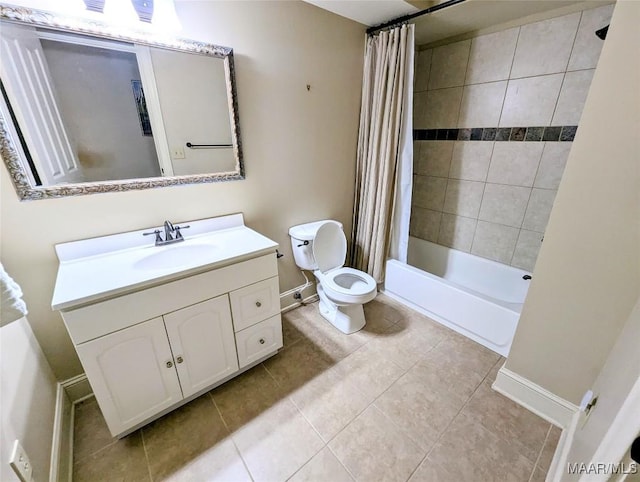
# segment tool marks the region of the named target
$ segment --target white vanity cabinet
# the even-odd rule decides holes
[[[165,326],[179,380],[184,397],[188,397],[210,386],[236,372],[239,369],[228,297],[224,295],[177,311],[163,316]]]
[[[183,396],[174,365],[171,349],[168,341],[163,321],[160,317],[77,346],[76,349],[109,428],[113,435],[121,433],[181,401]]]
[[[200,237],[193,242],[198,259],[190,270],[181,265],[173,271],[169,268],[141,273],[139,261],[152,259],[159,252],[163,265],[173,259],[171,249],[176,249],[176,260],[191,248],[188,240],[176,248],[142,247],[139,252],[126,246],[119,252],[102,257],[95,254],[95,240],[87,240],[79,246],[70,246],[85,257],[65,259],[70,248],[59,244],[57,250],[61,262],[52,306],[60,311],[110,431],[115,436],[122,436],[217,386],[277,352],[283,346],[276,250],[277,244],[241,224],[229,227],[240,215],[223,217],[221,233]],[[202,261],[203,246],[212,246],[211,260]],[[126,232],[115,241],[122,245],[132,236]],[[144,275],[143,282],[126,284],[126,280],[138,280]],[[193,226],[206,221],[195,221]]]
[[[111,431],[115,434],[121,433],[169,407],[211,386],[238,371],[238,364],[228,296],[223,295],[104,336],[76,346],[77,352]]]

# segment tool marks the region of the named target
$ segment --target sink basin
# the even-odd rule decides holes
[[[205,257],[210,256],[216,250],[214,245],[207,244],[193,244],[189,245],[174,245],[148,255],[140,259],[134,263],[133,268],[141,270],[154,270],[169,269],[193,264],[197,264]]]

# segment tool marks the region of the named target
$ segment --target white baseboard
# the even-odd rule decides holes
[[[300,286],[287,291],[280,294],[280,299],[281,313],[287,312],[300,306],[304,303],[312,302],[317,299],[316,287],[315,283],[311,283],[310,285],[303,289],[304,284]],[[293,297],[296,292],[301,292],[302,296],[302,300],[298,300]]]
[[[503,367],[499,371],[495,381],[492,386],[493,389],[536,414],[542,418],[564,430],[569,427],[575,413],[579,410],[577,406],[563,399],[523,377]]]
[[[73,405],[65,389],[65,382],[58,382],[56,392],[56,402],[53,432],[49,479],[50,482],[56,482],[60,481],[71,482],[72,478],[73,458],[73,453],[72,449],[73,441]]]
[[[568,457],[577,427],[581,420],[583,412],[578,410],[573,415],[570,424],[563,430],[555,451],[548,473],[546,480],[550,482],[560,482],[563,478],[567,476],[566,465]]]
[[[62,381],[61,383],[72,404],[75,404],[85,399],[93,394],[92,389],[85,374],[83,373],[72,378]]]

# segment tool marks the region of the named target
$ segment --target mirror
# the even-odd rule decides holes
[[[160,38],[148,33],[112,31],[107,25],[56,16],[50,13],[0,5],[0,151],[20,197],[25,200],[203,182],[244,179],[235,86],[232,49],[188,40]]]

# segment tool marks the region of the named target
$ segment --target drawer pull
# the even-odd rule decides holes
[[[178,356],[176,359],[176,362],[179,364],[183,363],[183,361],[184,361],[182,356]]]
[[[257,308],[258,306],[258,308],[262,306],[261,302],[260,301],[256,301],[256,302],[255,304]]]
[[[171,361],[167,361],[166,363],[166,367],[168,368],[172,368],[173,366],[173,362]]]
[[[259,341],[260,344],[264,344],[265,342],[265,341],[262,337]]]

